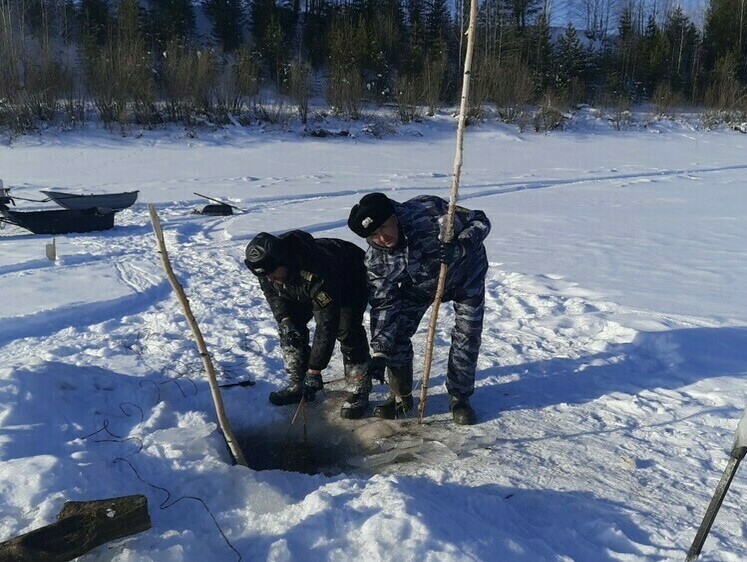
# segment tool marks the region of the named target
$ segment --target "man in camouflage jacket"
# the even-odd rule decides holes
[[[381,193],[366,194],[352,210],[347,224],[358,235],[367,238],[369,245],[365,260],[368,276],[371,325],[371,348],[373,352],[369,374],[375,377],[388,366],[391,397],[373,411],[376,416],[391,419],[412,409],[413,351],[411,340],[425,312],[434,299],[441,263],[448,264],[443,301],[452,301],[456,316],[448,364],[446,387],[450,396],[449,404],[455,423],[469,425],[476,423],[475,413],[468,399],[474,392],[475,371],[480,348],[484,309],[484,286],[488,263],[483,242],[490,230],[490,222],[483,212],[456,207],[453,241],[447,244],[440,241],[440,226],[448,210],[448,202],[435,196],[420,196],[402,203],[391,200]]]
[[[366,278],[363,250],[349,242],[336,239],[315,239],[305,231],[294,230],[277,237],[264,232],[257,235],[247,246],[245,252],[245,264],[257,277],[277,323],[280,343],[290,381],[288,387],[270,394],[270,402],[279,405],[298,403],[302,397],[312,401],[317,391],[322,389],[321,371],[328,366],[336,341],[340,342],[346,376],[356,386],[343,405],[341,415],[347,418],[360,418],[368,405],[368,395],[372,386],[367,371],[369,357],[368,342],[362,322],[367,303]],[[313,341],[310,348],[308,323],[313,316],[316,325]]]

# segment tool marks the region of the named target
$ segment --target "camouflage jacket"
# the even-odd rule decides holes
[[[436,196],[420,196],[402,203],[394,202],[395,213],[400,224],[400,242],[396,248],[388,249],[377,246],[369,241],[369,248],[365,260],[368,278],[371,327],[371,347],[374,353],[388,354],[393,344],[396,333],[401,298],[416,299],[423,302],[431,300],[435,297],[440,268],[439,251],[440,219],[448,213],[448,202]],[[450,265],[447,273],[443,300],[468,297],[468,291],[483,281],[487,270],[487,258],[483,242],[490,230],[491,224],[484,212],[457,207],[454,220],[454,239],[464,242],[467,251],[465,255]]]
[[[320,370],[326,368],[333,352],[339,325],[341,307],[354,307],[366,309],[366,276],[364,262],[364,251],[352,243],[338,239],[314,238],[304,231],[296,230],[279,236],[288,242],[294,261],[289,264],[290,276],[286,283],[268,281],[265,276],[258,276],[260,286],[271,308],[274,317],[278,324],[287,317],[299,323],[298,303],[310,304],[316,324],[308,368]]]

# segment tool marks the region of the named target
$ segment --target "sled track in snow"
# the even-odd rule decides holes
[[[476,184],[463,183],[460,187],[460,201],[464,201],[524,191],[614,181],[654,180],[680,176],[691,176],[691,179],[698,179],[697,175],[739,170],[747,170],[747,164],[717,167],[668,169],[636,173],[619,173],[562,179],[541,179],[530,181],[526,180]],[[379,191],[389,194],[396,199],[405,199],[419,192],[431,194],[444,193],[449,185],[411,186],[394,189],[388,189],[384,187],[286,196],[275,196],[252,199],[246,202],[243,207],[247,214],[260,213],[280,206],[302,204],[312,201],[356,196],[357,198],[369,193]],[[313,233],[344,227],[346,223],[346,216],[337,221],[327,221],[323,223],[313,223],[297,227]],[[239,240],[244,238],[237,237],[233,240]]]

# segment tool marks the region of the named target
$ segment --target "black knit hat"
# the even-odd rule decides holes
[[[390,217],[394,214],[394,206],[391,200],[387,196],[382,193],[377,192],[365,195],[360,202],[352,208],[348,220],[348,227],[359,236],[365,238],[370,236]]]
[[[265,275],[274,271],[280,266],[287,265],[288,259],[286,244],[283,240],[275,236],[262,231],[254,237],[250,243],[246,246],[244,263],[252,272],[258,275]]]

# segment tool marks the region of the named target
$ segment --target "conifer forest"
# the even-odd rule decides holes
[[[72,127],[91,119],[108,126],[211,123],[218,124],[281,120],[289,114],[304,124],[319,112],[358,120],[366,107],[389,109],[403,124],[456,104],[461,78],[469,3],[440,0],[292,0],[81,0],[0,0],[0,127],[20,134],[48,123]],[[697,107],[708,119],[722,121],[743,120],[747,107],[745,92],[747,78],[745,0],[710,0],[699,23],[679,6],[638,0],[574,0],[562,10],[539,0],[480,0],[469,115],[478,118],[489,113],[506,122],[519,122],[531,112],[543,112],[550,129],[554,116],[585,103],[625,111],[635,104],[650,103],[661,114],[682,107]]]

